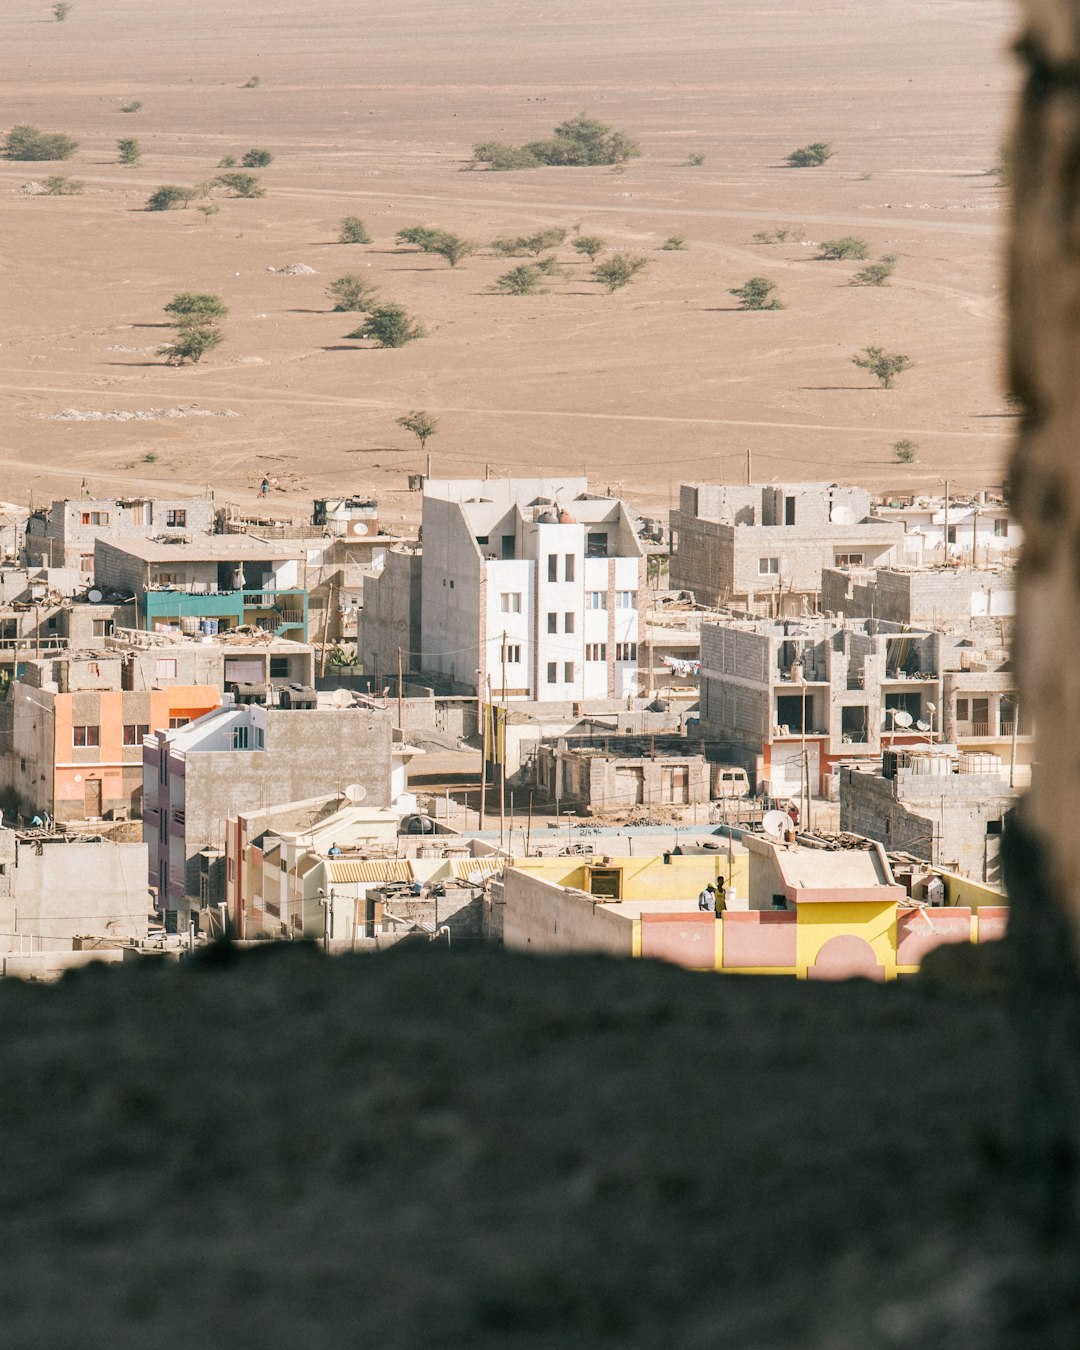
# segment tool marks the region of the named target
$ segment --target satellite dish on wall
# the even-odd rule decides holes
[[[915,724],[917,729],[921,732],[929,732],[931,728],[929,723],[920,719]]]
[[[792,823],[791,818],[785,811],[772,810],[765,813],[762,820],[762,829],[764,834],[771,839],[778,842],[782,841],[785,835],[785,831],[789,829]]]
[[[357,783],[353,783],[346,786],[344,793],[347,799],[353,804],[357,804],[363,801],[367,795],[367,791],[365,787]]]
[[[894,714],[894,721],[895,725],[905,729],[911,727],[913,720],[912,715],[904,709]]]
[[[853,512],[849,507],[843,506],[835,506],[831,512],[830,517],[830,523],[842,525],[853,524]]]
[[[103,594],[101,590],[97,588],[91,588],[87,594],[87,599],[92,603],[100,603],[103,598]]]
[[[353,695],[348,689],[340,688],[334,691],[332,698],[334,706],[339,708],[343,708],[351,705],[353,701]]]

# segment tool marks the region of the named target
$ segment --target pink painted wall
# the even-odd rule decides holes
[[[935,908],[929,911],[913,910],[900,911],[897,921],[897,964],[901,966],[916,966],[928,952],[943,944],[970,941],[971,931],[971,910],[967,908]]]
[[[716,918],[707,912],[683,912],[674,914],[656,913],[644,913],[641,917],[641,957],[659,959],[694,969],[715,969]]]
[[[730,969],[765,967],[794,967],[796,963],[796,933],[797,917],[795,912],[743,911],[726,911],[723,918],[723,968]]]

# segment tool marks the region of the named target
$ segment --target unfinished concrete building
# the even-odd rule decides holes
[[[25,525],[24,560],[32,565],[78,569],[88,580],[94,575],[96,541],[103,538],[122,543],[163,537],[187,541],[213,532],[215,508],[212,497],[166,499],[143,497],[117,498],[93,498],[87,497],[54,501],[49,508],[32,512]]]
[[[820,607],[823,613],[848,618],[876,618],[895,623],[953,631],[971,629],[1003,640],[1015,611],[1015,570],[1009,565],[972,567],[952,564],[921,569],[902,567],[872,568],[851,567],[823,569]]]
[[[387,551],[381,572],[365,584],[363,616],[359,638],[359,652],[364,674],[373,680],[372,688],[379,690],[391,679],[396,681],[398,654],[400,650],[403,674],[418,671],[422,664],[421,631],[421,580],[422,556],[419,549],[398,548]]]
[[[711,775],[714,768],[702,755],[661,749],[650,753],[635,753],[633,748],[570,747],[558,742],[540,746],[536,763],[536,780],[539,791],[560,810],[573,809],[586,814],[603,814],[635,807],[677,806],[708,803],[711,798]]]
[[[839,776],[840,828],[878,841],[893,852],[906,853],[975,880],[997,885],[1000,879],[999,851],[1005,816],[1019,797],[999,756],[959,753],[955,746],[937,745],[886,752],[882,770],[873,772],[852,768],[842,769]]]
[[[903,524],[870,519],[871,499],[865,489],[825,483],[731,487],[700,483],[681,485],[679,508],[671,513],[670,586],[691,591],[698,602],[766,616],[804,613],[816,607],[824,567],[887,564],[901,559]]]

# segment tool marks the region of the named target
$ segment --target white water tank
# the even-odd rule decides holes
[[[1001,775],[1003,766],[1001,756],[991,753],[962,753],[959,757],[959,772],[963,774],[984,774]]]

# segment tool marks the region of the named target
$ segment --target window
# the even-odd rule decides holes
[[[455,579],[451,578],[449,582],[449,589],[455,589]]]
[[[574,662],[564,662],[564,682],[569,684],[574,682],[575,676],[575,666]]]
[[[271,656],[269,667],[269,675],[271,680],[279,679],[288,680],[290,672],[288,657],[277,657]]]
[[[571,634],[575,632],[575,614],[572,612],[565,612],[564,617],[564,632]]]
[[[264,730],[257,725],[254,729],[254,735],[255,749],[260,750],[264,749],[265,743]]]
[[[174,510],[166,510],[166,527],[179,528],[186,528],[186,510]]]
[[[234,750],[247,750],[249,747],[249,727],[246,725],[232,727],[231,740],[231,748]]]
[[[586,536],[586,556],[590,558],[603,558],[608,556],[608,537],[606,532],[589,532]]]
[[[547,662],[546,681],[549,685],[557,683],[557,662]]]
[[[993,534],[995,538],[1003,538],[1008,537],[1009,531],[1009,522],[1007,518],[995,518],[993,522]]]
[[[175,586],[180,584],[180,573],[158,569],[155,575],[156,584],[163,586]]]
[[[521,648],[520,644],[507,644],[505,648],[505,659],[507,664],[521,664]]]
[[[174,808],[172,814],[173,822],[177,825],[182,827],[186,825],[186,811],[182,808]]]
[[[487,546],[489,543],[489,536],[485,535],[481,536],[480,535],[476,536],[476,545],[483,546]]]
[[[778,575],[779,571],[779,559],[776,557],[766,557],[758,559],[758,575]]]
[[[109,523],[109,512],[105,511],[85,511],[81,513],[81,524],[91,526],[107,526]]]
[[[177,658],[158,658],[156,662],[155,671],[155,677],[159,679],[166,678],[176,678],[177,672]]]
[[[860,566],[864,565],[864,553],[836,553],[834,565],[838,567],[855,566]]]
[[[621,642],[616,644],[616,661],[637,661],[637,642]]]
[[[955,544],[957,539],[957,526],[949,526],[947,533],[947,543],[951,545]]]
[[[110,619],[96,619],[92,621],[92,631],[94,637],[104,637],[111,636],[114,631],[114,620]]]
[[[564,561],[564,580],[568,582],[574,581],[575,573],[575,555],[571,554],[566,554]]]
[[[623,591],[617,591],[615,597],[616,605],[616,609],[637,609],[637,591],[625,590]]]
[[[841,708],[841,729],[842,743],[865,743],[869,738],[869,718],[867,706],[854,706]]]
[[[504,560],[514,560],[516,557],[516,536],[511,534],[501,536],[501,558]]]
[[[547,633],[552,634],[557,633],[557,614],[549,611],[546,617],[547,627]]]
[[[586,592],[586,609],[591,610],[607,610],[607,596],[606,592],[598,590]]]
[[[191,719],[185,716],[178,716],[169,718],[169,729],[178,729],[188,724]]]
[[[969,721],[969,700],[966,698],[958,698],[956,701],[956,718],[960,721]]]
[[[98,747],[100,743],[100,727],[96,725],[73,725],[73,746],[78,747]]]
[[[79,569],[82,574],[92,575],[94,570],[94,554],[81,554],[79,561]]]
[[[504,613],[521,613],[521,592],[515,592],[513,593],[501,593],[500,598],[500,610]]]
[[[141,745],[143,738],[149,735],[149,724],[124,724],[123,731],[123,744],[127,746],[136,746]]]
[[[549,582],[556,582],[558,579],[558,554],[549,554],[547,557],[547,578]]]
[[[585,658],[587,662],[606,662],[607,654],[606,643],[587,643],[585,646]]]
[[[149,525],[151,522],[149,518],[148,503],[133,503],[128,506],[130,516],[131,524],[140,527]]]
[[[785,525],[792,526],[796,524],[796,499],[793,495],[785,498],[784,506],[785,514]]]

